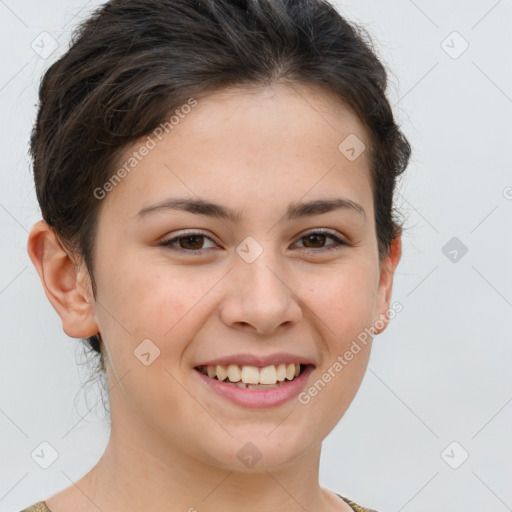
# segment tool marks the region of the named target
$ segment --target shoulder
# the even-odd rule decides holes
[[[357,504],[351,500],[337,493],[336,493],[339,497],[343,499],[355,512],[377,512],[377,511],[373,509],[369,509]]]
[[[51,512],[51,511],[46,505],[45,501],[40,501],[22,510],[21,512]]]

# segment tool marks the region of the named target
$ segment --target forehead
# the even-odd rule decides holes
[[[191,116],[186,116],[179,124],[188,126],[198,134],[222,123],[222,129],[230,124],[243,124],[246,129],[265,127],[268,132],[272,125],[274,133],[283,127],[281,134],[283,139],[287,135],[292,135],[292,128],[296,133],[300,131],[309,136],[315,131],[334,131],[355,133],[369,145],[368,133],[360,119],[342,98],[331,90],[318,84],[290,83],[275,83],[266,87],[253,85],[228,87],[202,97],[198,98],[198,105]],[[307,125],[286,126],[291,119],[307,121]],[[260,130],[257,134],[263,137],[264,133]]]
[[[344,142],[354,136],[364,147],[369,148],[369,140],[366,130],[356,115],[333,93],[319,86],[279,84],[268,87],[231,87],[196,99],[196,105],[190,109],[155,144],[112,192],[108,193],[107,199],[125,207],[126,213],[164,199],[176,191],[181,195],[197,196],[224,202],[243,200],[250,203],[265,193],[276,196],[303,195],[312,189],[328,191],[337,184],[360,195],[362,188],[369,187],[368,151],[363,151],[357,159],[352,160],[342,151]],[[150,139],[145,137],[128,148],[118,163],[119,168]]]

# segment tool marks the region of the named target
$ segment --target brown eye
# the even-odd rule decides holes
[[[214,243],[212,239],[201,233],[185,233],[185,234],[162,242],[159,244],[172,250],[194,253],[199,254],[206,250],[204,247],[205,241],[208,240]]]
[[[330,232],[320,231],[315,231],[302,236],[300,240],[304,245],[307,249],[311,249],[315,252],[325,251],[330,250],[335,250],[341,248],[341,246],[348,245],[348,243],[344,241]],[[335,240],[335,244],[324,245],[327,239]],[[320,251],[314,251],[316,249],[320,249]]]
[[[308,245],[309,243],[313,244],[313,248],[321,248],[325,242],[327,237],[325,234],[310,234],[303,237],[302,236],[303,243],[307,241]],[[311,245],[307,247],[311,248]]]
[[[204,237],[201,235],[192,235],[188,236],[179,238],[180,242],[180,247],[184,249],[192,250],[197,249],[201,249],[204,242]]]

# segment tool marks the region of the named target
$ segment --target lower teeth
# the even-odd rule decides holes
[[[246,384],[240,381],[235,383],[236,382],[231,382],[228,380],[224,381],[221,381],[224,383],[231,384],[244,389],[273,389],[278,387],[282,385],[286,382],[291,382],[289,381],[283,381],[278,384]]]

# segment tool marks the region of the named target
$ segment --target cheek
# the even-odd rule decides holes
[[[317,280],[316,285],[309,287],[309,304],[315,314],[315,322],[323,340],[325,355],[322,359],[322,366],[318,372],[315,388],[310,390],[312,394],[318,393],[320,399],[316,402],[318,407],[324,408],[323,412],[332,422],[336,422],[350,404],[357,392],[364,376],[369,359],[372,341],[370,329],[373,321],[376,301],[375,281],[378,277],[374,268],[347,266],[331,272],[328,278]],[[330,404],[336,404],[336,408],[331,408]]]
[[[375,270],[368,267],[347,266],[327,272],[321,280],[317,279],[315,284],[310,286],[308,297],[309,305],[325,324],[326,339],[331,340],[331,344],[341,349],[366,328],[370,327],[373,320],[377,297],[376,286],[377,274]]]
[[[310,288],[310,304],[313,308],[315,326],[320,333],[322,339],[324,356],[321,360],[321,367],[317,369],[315,378],[305,390],[300,402],[312,416],[324,418],[322,426],[324,435],[328,434],[347,410],[357,393],[365,374],[371,350],[372,340],[368,330],[372,324],[374,308],[376,298],[373,285],[373,277],[352,271],[345,273],[341,272],[331,275],[331,279]]]
[[[161,362],[170,358],[179,359],[187,344],[201,327],[208,314],[212,314],[212,305],[206,298],[219,282],[225,271],[217,272],[173,266],[166,262],[138,259],[134,258],[131,262],[126,260],[121,264],[109,265],[109,272],[103,273],[105,291],[99,300],[108,312],[102,315],[100,329],[110,333],[109,339],[120,363],[126,354],[133,356],[133,352],[143,341],[148,339],[155,344],[158,349]],[[132,350],[126,350],[129,345]],[[130,365],[130,359],[125,364]]]

